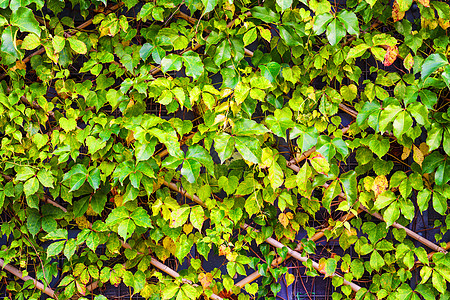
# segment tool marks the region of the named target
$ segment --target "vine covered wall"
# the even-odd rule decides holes
[[[279,0],[255,1],[207,0],[103,1],[91,0],[0,0],[0,139],[0,197],[1,227],[0,276],[5,294],[12,299],[38,299],[45,296],[57,299],[109,299],[104,287],[127,286],[130,294],[149,299],[285,299],[284,294],[303,277],[332,281],[332,299],[450,299],[449,212],[450,185],[450,38],[450,5],[445,1],[415,0]],[[301,299],[312,299],[308,292]]]

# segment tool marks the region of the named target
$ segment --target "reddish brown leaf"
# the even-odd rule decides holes
[[[385,55],[383,64],[385,65],[383,66],[389,66],[393,64],[393,63],[396,59],[398,55],[398,47],[396,46],[390,47],[392,46],[388,46],[386,55]]]

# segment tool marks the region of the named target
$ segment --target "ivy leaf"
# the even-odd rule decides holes
[[[278,0],[276,1],[277,3],[280,7],[282,12],[283,12],[287,9],[291,7],[293,0]]]
[[[389,190],[380,194],[377,198],[374,204],[374,209],[376,210],[380,210],[385,207],[392,203],[397,198],[393,192]]]
[[[382,265],[383,267],[385,263],[382,256],[376,250],[372,252],[370,259],[370,265],[373,269],[377,270],[377,271],[381,269]]]
[[[193,207],[192,207],[190,215],[190,220],[193,226],[200,231],[201,231],[202,227],[205,217],[204,211],[202,207],[198,205]]]
[[[202,0],[203,6],[204,4],[205,9],[203,13],[204,14],[206,14],[210,12],[217,6],[218,2],[218,0]]]
[[[342,184],[345,195],[346,193],[347,201],[351,204],[352,204],[356,201],[357,195],[357,175],[355,171],[349,171],[349,172],[342,174],[339,178]]]
[[[62,241],[60,241],[54,242],[48,246],[47,251],[47,255],[48,257],[52,257],[57,255],[61,253],[63,251],[64,245],[66,241],[64,240]]]
[[[108,225],[113,226],[119,223],[124,219],[129,217],[129,212],[127,208],[123,206],[119,206],[111,211],[111,212],[106,219],[105,222]]]
[[[165,73],[171,71],[178,71],[181,69],[182,65],[182,57],[178,55],[174,54],[170,54],[168,55],[162,59],[161,64],[161,70]]]
[[[255,164],[259,164],[262,155],[261,148],[258,139],[251,137],[241,137],[236,136],[235,138],[234,136],[235,144],[236,148],[245,160],[249,161]]]
[[[196,80],[203,74],[204,66],[201,60],[201,59],[197,53],[192,51],[186,51],[182,56],[183,61],[186,68],[186,75],[188,76],[192,76],[194,80]]]
[[[12,25],[16,26],[23,32],[28,32],[36,34],[39,38],[41,31],[38,21],[35,18],[33,13],[31,9],[24,7],[19,7],[18,9],[11,14],[11,18],[10,21]]]
[[[399,112],[395,119],[393,123],[393,132],[395,137],[399,138],[409,129],[412,127],[413,121],[409,113],[403,110]]]
[[[345,28],[349,34],[354,34],[359,35],[359,25],[357,17],[355,13],[350,11],[344,10],[342,10],[337,16],[340,22],[344,23]]]
[[[392,226],[393,223],[399,218],[400,214],[400,208],[398,202],[394,202],[390,204],[383,214],[383,217],[386,223],[386,226]]]
[[[286,133],[288,129],[293,127],[294,125],[295,127],[295,122],[292,121],[292,111],[287,107],[286,107],[281,110],[277,109],[276,111],[275,109],[274,115],[267,116],[266,118],[266,122],[272,132],[277,135],[283,138],[287,141],[287,135]]]
[[[32,50],[36,48],[41,45],[41,43],[40,39],[37,35],[30,33],[32,34],[28,34],[23,41],[21,48],[27,50]]]
[[[45,187],[52,188],[54,188],[53,184],[54,182],[54,178],[51,172],[52,171],[50,171],[46,169],[41,169],[37,174],[37,178],[38,178],[40,183]]]
[[[146,228],[153,228],[152,222],[148,214],[144,208],[140,207],[138,207],[130,216],[138,227],[139,226]]]
[[[268,132],[268,130],[265,126],[254,121],[249,119],[241,118],[234,123],[233,132],[234,135],[249,136],[259,135],[263,135],[264,133]]]
[[[383,132],[387,129],[388,126],[400,112],[403,109],[399,106],[393,105],[389,105],[381,112],[379,122],[379,129],[382,133]]]
[[[124,241],[127,241],[129,237],[133,234],[136,228],[134,221],[128,218],[126,218],[122,221],[121,221],[118,227],[118,232],[119,236],[123,238]]]
[[[94,168],[89,174],[89,175],[87,178],[87,180],[89,184],[94,190],[94,191],[98,189],[100,185],[101,180],[100,177],[100,169],[96,168]]]
[[[70,46],[73,51],[79,54],[86,54],[87,52],[87,48],[85,44],[81,41],[77,39],[74,37],[70,37],[67,39],[69,42]]]
[[[280,19],[280,18],[279,14],[273,11],[269,8],[265,6],[255,6],[250,10],[252,14],[252,17],[259,19],[267,23],[278,23]]]
[[[17,28],[12,26],[7,26],[3,31],[1,37],[0,51],[4,52],[8,54],[17,60],[21,57],[22,54],[17,50],[16,45],[16,35],[18,30]]]
[[[217,152],[222,164],[229,158],[231,157],[234,152],[235,147],[234,142],[234,138],[229,135],[229,134],[223,132],[215,136],[214,139],[214,147],[216,151]]]
[[[231,48],[229,40],[225,39],[226,40],[223,40],[217,48],[214,57],[214,63],[218,66],[219,66],[223,63],[230,60],[231,58]]]
[[[333,18],[333,16],[329,13],[319,14],[314,20],[314,22],[313,29],[315,34],[318,35],[322,34],[326,29],[328,24],[330,23]]]
[[[332,200],[334,199],[342,192],[341,187],[338,181],[339,180],[334,180],[325,191],[324,194],[322,201],[323,206],[329,211],[330,211],[331,205]]]
[[[435,53],[433,54],[432,54],[427,57],[422,65],[421,72],[421,78],[424,80],[428,77],[434,72],[438,69],[445,66],[449,64],[449,63],[445,56],[439,53]]]
[[[40,184],[39,183],[38,178],[33,176],[25,182],[24,187],[23,185],[24,191],[26,196],[34,195],[39,189]]]
[[[328,40],[332,46],[334,46],[339,43],[342,38],[346,36],[346,31],[344,27],[340,21],[336,18],[329,23],[327,27],[326,34]]]

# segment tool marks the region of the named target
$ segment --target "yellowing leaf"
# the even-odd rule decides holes
[[[413,145],[413,158],[415,162],[422,166],[422,162],[424,161],[424,155],[420,149],[417,146]]]
[[[407,147],[403,147],[403,152],[401,156],[401,159],[404,160],[408,158],[410,154],[411,150],[411,149]]]
[[[372,190],[376,193],[375,194],[376,197],[382,193],[387,190],[388,186],[388,182],[385,176],[383,175],[379,175],[381,176],[377,176],[374,181],[372,186]]]
[[[450,26],[450,20],[445,20],[441,18],[438,19],[438,24],[445,30],[447,30]]]
[[[327,160],[326,159],[322,154],[318,152],[313,152],[315,153],[312,153],[309,159],[311,163],[311,164],[316,171],[321,174],[328,174],[329,170],[330,170],[330,166]]]
[[[405,15],[405,12],[401,12],[399,6],[398,2],[396,1],[395,0],[393,5],[392,12],[392,17],[394,21],[395,22],[399,21],[403,19]]]
[[[418,2],[422,4],[422,5],[426,7],[430,7],[430,0],[417,0]]]
[[[429,152],[429,146],[424,142],[422,142],[419,147],[420,151],[425,155],[427,155]]]
[[[200,273],[198,276],[198,278],[201,284],[204,289],[208,288],[212,282],[213,278],[213,275],[210,273]]]
[[[414,64],[414,60],[410,52],[405,58],[403,63],[405,68],[409,71],[413,66]]]
[[[176,246],[174,242],[171,238],[166,236],[163,241],[163,247],[169,251],[170,253],[174,254],[176,251]]]
[[[118,207],[122,206],[123,202],[123,196],[121,195],[117,195],[115,196],[114,197],[114,202],[117,207]]]
[[[383,61],[384,66],[389,66],[393,64],[396,59],[398,55],[398,47],[396,46],[388,46],[387,51],[384,57],[384,63]]]
[[[366,190],[370,192],[372,189],[373,184],[374,180],[374,178],[369,176],[368,176],[363,179],[364,187]]]
[[[289,223],[289,219],[287,215],[285,213],[281,213],[278,217],[279,222],[286,228]]]
[[[292,274],[288,273],[286,276],[286,284],[287,286],[291,285],[294,281],[295,280],[295,276]]]

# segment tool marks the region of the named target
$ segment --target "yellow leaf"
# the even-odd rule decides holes
[[[419,146],[420,151],[425,155],[427,155],[429,152],[429,146],[424,142],[422,142]]]
[[[201,284],[204,289],[208,288],[212,282],[213,278],[213,275],[210,273],[200,273],[198,276],[198,278]]]
[[[232,261],[233,262],[237,259],[238,255],[238,253],[234,252],[230,252],[226,254],[226,257],[228,261]]]
[[[411,150],[411,149],[407,147],[403,147],[403,152],[401,156],[401,159],[404,160],[408,158],[410,154]]]
[[[117,207],[122,206],[123,202],[123,196],[118,194],[119,195],[114,196],[114,202]]]
[[[128,135],[126,139],[127,144],[128,146],[135,141],[134,134],[132,130],[129,130]]]
[[[379,175],[381,176],[377,176],[374,181],[372,186],[372,190],[376,193],[375,194],[376,197],[382,193],[387,190],[388,186],[388,182],[385,176],[383,175]]]
[[[287,286],[291,285],[294,281],[295,280],[295,276],[292,274],[288,273],[286,276],[286,284]]]
[[[364,186],[365,190],[370,192],[372,189],[373,184],[374,180],[375,179],[369,176],[368,176],[363,179]]]
[[[193,225],[191,224],[187,224],[189,223],[183,225],[183,230],[185,233],[187,235],[192,232],[193,229]]]
[[[424,155],[421,151],[417,146],[413,145],[413,158],[415,162],[422,166],[422,162],[424,161]]]
[[[289,220],[292,220],[294,217],[293,213],[291,212],[287,212],[286,215]]]
[[[285,213],[281,213],[278,217],[280,223],[286,228],[289,223],[289,219],[288,217]]]
[[[175,254],[176,250],[176,246],[173,240],[169,237],[165,237],[163,241],[163,247],[168,250],[169,250],[170,253]]]
[[[401,12],[399,6],[398,2],[396,1],[395,0],[393,5],[392,12],[392,17],[394,21],[395,22],[399,21],[403,19],[405,15],[405,12]]]

